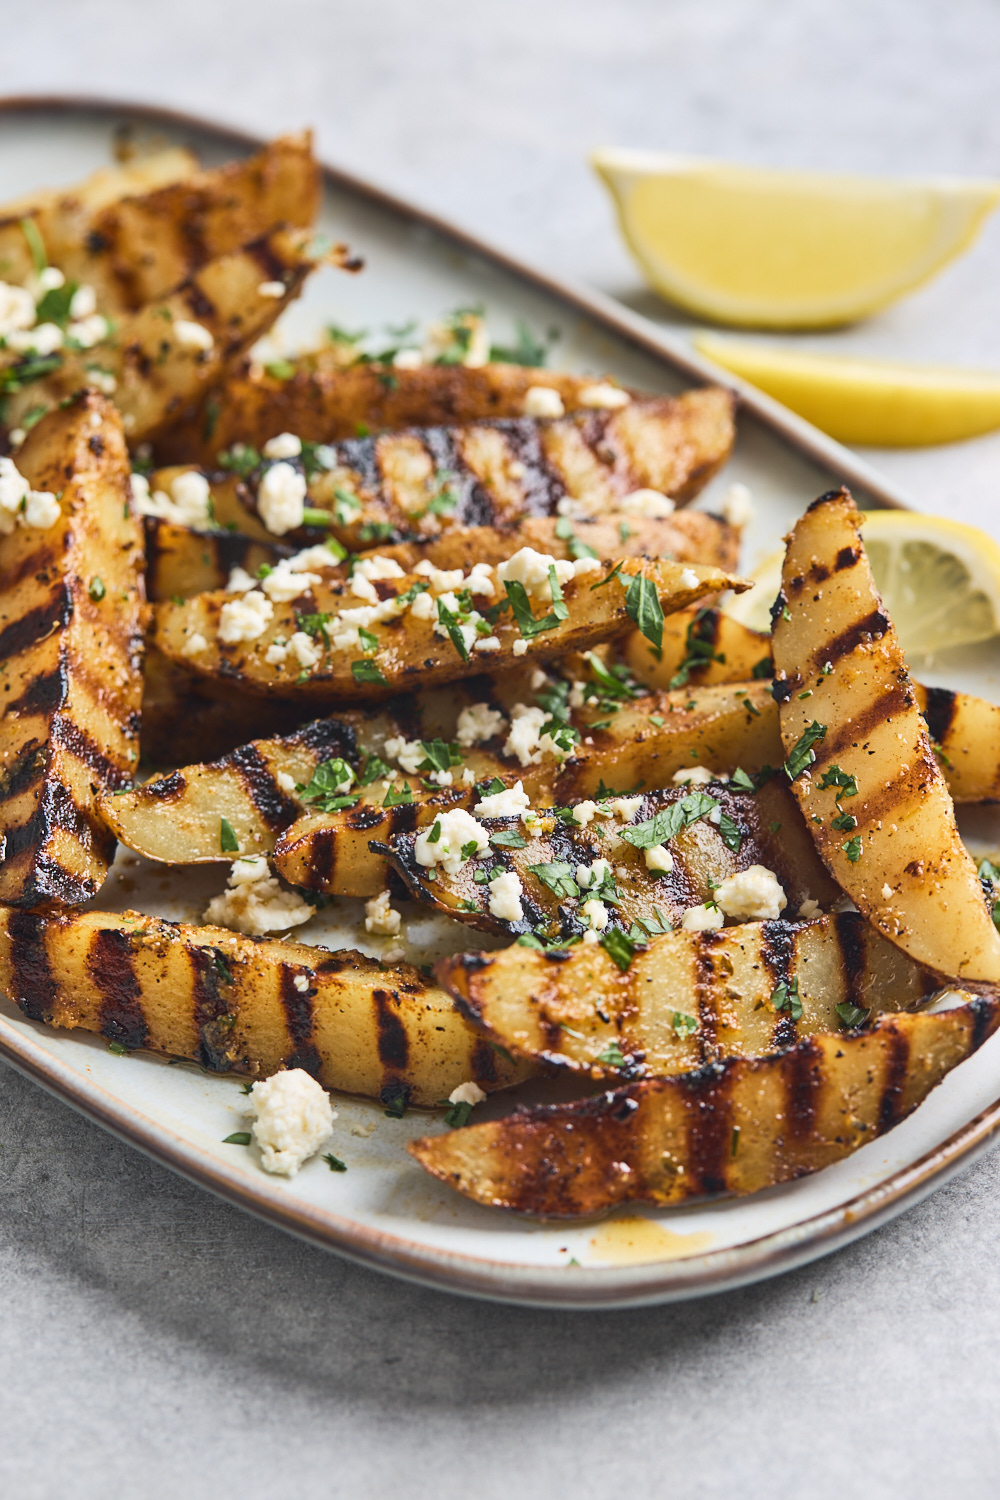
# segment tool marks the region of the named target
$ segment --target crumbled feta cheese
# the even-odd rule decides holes
[[[474,786],[476,781],[476,776],[471,767],[467,767],[463,768],[461,781],[463,786],[470,787]]]
[[[262,634],[273,617],[274,605],[263,593],[252,591],[240,597],[224,604],[220,611],[218,632],[220,641],[227,645],[256,639]]]
[[[88,380],[90,384],[106,395],[113,395],[117,389],[117,380],[111,373],[90,365],[87,369]]]
[[[305,632],[299,631],[293,634],[288,643],[288,648],[295,656],[303,669],[310,669],[318,663],[322,656],[322,650],[316,642]]]
[[[15,427],[8,432],[8,444],[11,451],[15,451],[22,446],[27,436],[27,431],[22,427]]]
[[[600,940],[597,932],[592,928],[587,927],[582,936],[582,943],[586,946],[595,946],[599,944]]]
[[[30,491],[27,496],[23,513],[23,522],[26,527],[45,530],[50,529],[59,519],[61,515],[60,504],[53,493]]]
[[[228,878],[228,889],[211,900],[205,912],[205,921],[256,936],[301,925],[313,916],[313,908],[296,893],[284,890],[275,877],[268,875],[268,861],[262,856],[249,856],[235,861]]]
[[[540,763],[543,754],[540,748],[539,731],[549,715],[541,708],[528,706],[518,703],[512,709],[509,735],[503,747],[503,753],[507,756],[516,756],[522,766],[526,766]]]
[[[435,602],[431,594],[427,592],[422,592],[415,597],[410,606],[410,613],[413,618],[426,621],[438,618]]]
[[[493,569],[489,564],[478,563],[474,565],[469,574],[465,577],[463,585],[474,597],[494,597],[496,592]]]
[[[670,873],[673,868],[673,857],[670,851],[662,844],[657,844],[644,849],[644,860],[647,870],[654,872]]]
[[[799,906],[798,915],[800,919],[807,920],[819,915],[821,909],[819,903],[815,898],[807,898],[803,899]]]
[[[484,742],[501,732],[506,725],[506,721],[503,715],[490,707],[488,703],[482,702],[463,709],[458,718],[456,732],[456,740],[459,745],[467,748],[475,744]]]
[[[200,632],[195,631],[188,639],[185,643],[182,649],[182,655],[189,657],[200,654],[208,650],[208,642],[205,636]]]
[[[203,325],[193,321],[182,319],[174,320],[173,327],[177,341],[181,348],[198,352],[211,350],[214,344],[213,334]]]
[[[524,416],[537,419],[555,419],[564,416],[565,408],[560,393],[553,388],[545,386],[532,386],[527,389],[524,398],[522,408]]]
[[[581,915],[587,919],[591,928],[596,931],[604,931],[608,924],[608,911],[604,902],[596,898],[590,898],[581,905]]]
[[[679,586],[683,589],[693,589],[699,586],[700,580],[696,572],[690,568],[686,568],[682,570],[679,581]]]
[[[279,280],[270,280],[259,283],[257,289],[257,295],[266,299],[272,299],[276,300],[282,298],[285,294],[286,289],[284,283]]]
[[[11,332],[6,337],[7,346],[11,349],[20,352],[33,352],[43,357],[53,353],[63,345],[63,332],[55,323],[45,322],[27,330]]]
[[[598,558],[582,557],[577,559],[573,563],[573,576],[576,577],[604,569],[603,564]]]
[[[581,406],[591,408],[603,408],[618,409],[630,403],[631,398],[628,392],[608,383],[598,383],[580,390],[578,401]]]
[[[393,357],[393,367],[405,370],[412,370],[420,368],[424,362],[423,357],[420,350],[415,348],[399,349]]]
[[[211,494],[209,482],[205,476],[196,469],[184,471],[173,478],[170,484],[170,498],[180,515],[182,525],[201,526],[210,520],[210,508]]]
[[[774,872],[763,866],[756,864],[723,880],[714,892],[714,900],[724,914],[741,921],[776,920],[787,904],[784,892]]]
[[[724,914],[714,906],[706,904],[699,906],[688,908],[685,912],[680,925],[682,930],[694,932],[716,930],[724,925]]]
[[[723,517],[730,525],[742,527],[753,519],[754,511],[751,491],[747,485],[739,482],[730,485],[722,499],[720,510]]]
[[[262,476],[257,492],[257,510],[266,528],[274,535],[281,535],[302,525],[305,498],[307,487],[305,477],[286,461],[279,461],[268,468]]]
[[[468,1081],[456,1087],[449,1096],[449,1104],[468,1104],[473,1107],[485,1101],[487,1094],[473,1081]]]
[[[36,316],[35,302],[30,292],[24,288],[6,283],[0,281],[0,337],[7,337],[12,333],[29,329],[34,324]]]
[[[446,321],[432,323],[428,326],[422,344],[421,352],[424,363],[433,363],[444,355],[453,358],[456,346],[456,326],[460,326],[468,336],[460,362],[466,367],[479,368],[489,363],[490,343],[484,319],[476,313],[467,312]]]
[[[81,284],[75,291],[69,304],[69,318],[74,321],[86,319],[94,315],[97,309],[97,300],[95,288],[88,284]]]
[[[612,800],[608,805],[623,823],[628,823],[632,821],[641,807],[643,802],[642,794],[631,797],[623,797]]]
[[[422,559],[414,568],[414,573],[427,579],[434,593],[444,593],[460,588],[464,581],[464,573],[462,569],[443,570],[438,568],[428,559]]]
[[[661,492],[650,488],[642,488],[627,495],[620,501],[620,509],[627,514],[644,518],[665,518],[675,511],[675,502]]]
[[[579,825],[586,828],[597,813],[597,803],[591,800],[586,800],[576,805],[572,812],[573,820]]]
[[[286,664],[288,652],[288,644],[284,638],[276,638],[267,648],[264,659],[267,665],[279,666]]]
[[[250,1106],[256,1117],[250,1131],[261,1152],[261,1165],[269,1172],[291,1177],[297,1173],[306,1160],[317,1153],[331,1135],[333,1122],[337,1117],[327,1093],[303,1068],[281,1071],[266,1080],[254,1083],[249,1094]]]
[[[698,765],[686,768],[682,768],[674,773],[672,777],[673,784],[678,785],[701,786],[724,778],[718,777],[711,769]]]
[[[386,579],[399,579],[405,576],[403,570],[395,560],[377,555],[370,558],[359,560],[355,565],[350,581],[351,593],[375,605],[379,599],[378,591],[374,588],[373,580]]]
[[[426,759],[426,754],[420,741],[407,741],[404,736],[393,736],[384,741],[383,753],[391,760],[395,760],[406,774],[417,775],[420,766]]]
[[[288,773],[283,771],[279,771],[276,777],[277,783],[280,789],[288,795],[295,793],[297,783],[294,778]]]
[[[31,490],[28,482],[9,457],[0,457],[0,535],[10,535],[17,524],[46,530],[59,519],[60,509],[54,495],[47,492],[35,492]]]
[[[66,330],[68,338],[72,339],[80,348],[89,349],[100,343],[108,336],[109,326],[106,318],[96,313],[88,317],[70,323]]]
[[[419,834],[413,847],[416,863],[426,868],[441,866],[447,875],[455,875],[473,854],[481,852],[489,847],[489,836],[480,823],[461,807],[440,813],[432,825]],[[463,857],[461,850],[470,846],[470,853]]]
[[[365,927],[367,932],[378,935],[395,936],[400,932],[401,914],[391,906],[391,899],[389,891],[385,890],[365,903]]]
[[[512,650],[514,656],[522,656],[528,652],[528,645],[527,641],[521,638],[517,638],[513,643]]]
[[[541,553],[530,547],[523,547],[510,558],[499,564],[496,570],[500,582],[520,582],[529,594],[534,594],[551,599],[549,570],[554,567],[557,581],[561,586],[575,576],[575,568],[572,562],[556,559],[548,554]]]
[[[590,866],[580,865],[576,868],[575,875],[577,883],[585,890],[592,885],[598,885],[605,879],[611,875],[611,866],[607,858],[599,857],[593,861]]]
[[[242,566],[235,566],[231,571],[226,586],[226,591],[232,593],[244,593],[248,592],[256,587],[256,581]]]
[[[514,923],[523,920],[524,914],[522,902],[523,886],[519,877],[514,871],[508,871],[497,876],[489,882],[488,889],[490,893],[489,908],[491,914],[501,920]]]
[[[296,435],[289,432],[283,432],[264,442],[261,452],[265,458],[277,460],[290,459],[300,456],[302,451],[301,439]]]
[[[519,780],[514,786],[487,796],[477,803],[473,810],[474,814],[480,818],[520,817],[530,806],[530,799],[523,789],[523,783]]]
[[[296,569],[294,565],[295,559],[280,559],[258,586],[274,602],[278,604],[287,603],[305,593],[313,586],[322,582],[321,575]]]
[[[882,899],[886,901],[890,900],[893,894],[892,887],[885,883],[882,888],[881,895]]]
[[[37,291],[43,295],[47,291],[61,288],[65,283],[64,273],[59,269],[53,266],[46,266],[39,273],[37,279]],[[93,311],[93,306],[88,310]]]
[[[295,989],[301,993],[306,993],[310,987],[310,981],[308,976],[304,974],[295,975],[293,981]]]
[[[501,649],[501,643],[499,638],[495,636],[479,637],[474,644],[474,649],[480,652],[490,653]]]

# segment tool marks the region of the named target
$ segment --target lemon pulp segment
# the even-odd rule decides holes
[[[652,284],[668,298],[700,316],[735,325],[765,327],[827,327],[865,317],[921,284],[967,247],[1000,198],[1000,184],[981,180],[947,179],[904,180],[756,168],[656,153],[603,149],[591,161],[613,195],[623,235]]]

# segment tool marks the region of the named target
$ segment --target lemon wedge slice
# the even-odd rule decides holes
[[[922,446],[965,440],[1000,427],[1000,374],[940,366],[920,365],[794,351],[705,333],[692,340],[699,351],[728,370],[739,375],[843,443],[878,446]]]
[[[624,237],[652,285],[666,297],[697,315],[731,325],[779,328],[819,328],[856,320],[884,307],[924,282],[969,246],[1000,197],[1000,184],[987,180],[939,178],[906,180],[766,169],[656,152],[600,149],[590,159],[614,198]]]
[[[1000,633],[1000,544],[979,528],[940,517],[909,511],[868,511],[861,531],[876,583],[908,656],[923,657],[946,648],[976,644]],[[726,604],[727,613],[756,629],[770,631],[770,609],[780,588],[784,551],[773,553],[751,575],[757,587]]]

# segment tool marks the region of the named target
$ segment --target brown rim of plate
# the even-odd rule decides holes
[[[260,1184],[207,1158],[173,1133],[124,1103],[14,1027],[0,1013],[0,1056],[25,1076],[150,1157],[242,1209],[317,1246],[415,1282],[474,1297],[552,1308],[610,1309],[679,1300],[731,1289],[796,1267],[842,1247],[914,1204],[989,1149],[1000,1127],[1000,1098],[922,1157],[847,1202],[782,1229],[732,1247],[683,1258],[629,1266],[564,1268],[530,1266],[437,1249],[369,1228],[336,1214],[289,1201],[282,1186],[262,1177]],[[741,396],[741,408],[803,456],[885,508],[908,508],[905,500],[866,463],[773,400],[688,350],[683,343],[601,293],[564,283],[487,244],[445,220],[338,168],[323,166],[326,183],[429,230],[570,307],[686,378],[728,385]],[[248,150],[261,148],[266,140],[247,131],[167,108],[90,96],[0,97],[0,114],[84,113],[112,120],[119,117],[195,131]],[[771,1191],[795,1191],[794,1183]]]

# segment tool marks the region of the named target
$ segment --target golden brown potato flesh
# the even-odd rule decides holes
[[[709,932],[674,931],[637,950],[624,972],[602,947],[582,947],[545,953],[516,944],[501,952],[460,954],[437,963],[437,976],[473,1024],[513,1054],[600,1076],[669,1076],[735,1056],[760,1056],[789,1047],[816,1033],[855,1029],[871,1015],[914,1009],[938,987],[937,980],[880,937],[858,913],[846,912],[799,923],[783,921],[746,922]]]
[[[522,1109],[507,1117],[411,1142],[408,1148],[426,1171],[479,1204],[547,1217],[579,1217],[601,1212],[627,1200],[665,1206],[726,1194],[744,1195],[803,1176],[839,1161],[904,1119],[954,1067],[976,1050],[997,1027],[998,1009],[994,1000],[968,997],[968,1003],[943,1013],[882,1016],[872,1029],[847,1035],[818,1034],[781,1053],[755,1059],[738,1058],[675,1077],[642,1081],[576,1103]]]
[[[3,419],[12,430],[40,408],[49,409],[91,381],[114,381],[114,395],[130,443],[147,439],[188,404],[199,402],[208,386],[232,359],[269,329],[320,260],[311,248],[311,235],[306,231],[276,229],[234,252],[207,263],[177,289],[138,311],[118,318],[108,339],[82,352],[65,351],[40,361],[33,355],[3,358],[5,379],[11,388]],[[283,284],[284,293],[278,298],[260,291],[270,282]]]
[[[147,564],[146,581],[148,598],[154,602],[185,599],[200,593],[226,588],[233,568],[239,567],[255,578],[262,567],[272,567],[280,558],[292,556],[295,549],[280,544],[259,542],[242,533],[217,528],[199,531],[162,518],[148,515],[143,517]]]
[[[355,552],[375,541],[433,537],[455,525],[488,525],[505,532],[529,515],[559,517],[559,506],[597,519],[619,511],[629,495],[645,487],[676,495],[684,491],[694,471],[719,467],[732,445],[731,399],[727,393],[708,390],[677,398],[643,397],[618,410],[589,410],[554,420],[527,418],[474,422],[463,427],[415,428],[331,444],[328,430],[296,460],[270,460],[241,443],[218,456],[232,472],[229,482],[217,481],[212,491],[216,517],[266,541],[270,533],[258,501],[272,462],[291,462],[308,479],[307,505],[324,516],[335,537]],[[691,440],[690,417],[713,407],[729,416],[725,450],[706,457]],[[639,519],[621,518],[629,533]],[[619,555],[617,539],[610,555]]]
[[[488,1091],[528,1076],[528,1066],[509,1063],[460,1016],[443,990],[409,966],[386,967],[351,950],[335,952],[306,944],[246,937],[224,928],[176,925],[136,912],[122,915],[92,912],[60,916],[0,908],[0,989],[32,1019],[53,1026],[94,1032],[131,1051],[140,1048],[192,1060],[211,1070],[265,1077],[284,1067],[304,1067],[328,1089],[431,1107],[470,1078]]]
[[[932,747],[898,639],[876,589],[860,537],[860,516],[849,493],[842,490],[816,500],[789,536],[774,629],[775,686],[788,773],[819,852],[839,884],[874,925],[915,960],[966,985],[1000,982],[1000,939],[975,868],[957,833],[952,799]]]
[[[743,581],[713,568],[625,558],[570,579],[562,588],[563,598],[535,596],[530,625],[523,628],[504,598],[502,582],[494,575],[489,597],[477,596],[485,611],[497,597],[507,608],[484,624],[491,633],[483,638],[455,594],[431,596],[421,575],[379,578],[365,594],[357,577],[349,580],[328,570],[293,600],[274,604],[261,592],[236,597],[222,591],[156,607],[152,638],[163,655],[203,675],[228,678],[246,691],[266,696],[343,703],[383,698],[417,685],[428,686],[517,665],[519,655],[539,663],[576,651],[584,651],[629,629],[632,580],[666,614],[720,589],[746,587]],[[246,625],[249,638],[225,639],[237,612],[242,623],[251,598],[261,601],[261,618]],[[403,597],[404,603],[381,619],[350,613],[365,608],[369,597],[384,604]],[[430,600],[429,612],[420,614],[420,599]],[[338,644],[338,639],[354,634],[354,644]],[[488,652],[479,648],[480,638],[492,642]],[[312,637],[296,648],[291,638]]]
[[[693,685],[770,679],[773,672],[770,637],[747,627],[716,608],[704,607],[672,615],[664,628],[661,658],[657,658],[648,641],[637,631],[622,640],[619,650],[621,659],[639,681],[651,687],[667,690]]]
[[[17,456],[17,468],[35,492],[59,497],[58,516],[51,525],[15,524],[0,540],[0,679],[3,707],[0,725],[0,900],[12,905],[71,904],[91,898],[101,886],[114,853],[114,841],[95,810],[95,789],[117,787],[134,776],[138,759],[142,645],[142,537],[128,501],[129,463],[119,415],[107,399],[89,391],[35,425]]]
[[[559,809],[557,815],[540,816],[529,825],[514,817],[481,819],[492,844],[466,860],[455,873],[420,862],[433,854],[432,845],[417,832],[397,833],[385,847],[389,862],[411,895],[440,912],[473,927],[513,936],[532,934],[546,942],[573,941],[617,928],[643,940],[680,923],[688,909],[712,901],[715,889],[730,877],[761,865],[775,874],[791,916],[808,900],[810,913],[837,900],[841,894],[818,858],[793,796],[774,778],[756,790],[738,790],[718,782],[655,791],[634,797]],[[490,881],[509,872],[518,877],[520,917],[497,914]],[[595,919],[603,925],[593,928],[587,903],[596,900]],[[657,850],[652,867],[645,854],[652,845]]]

